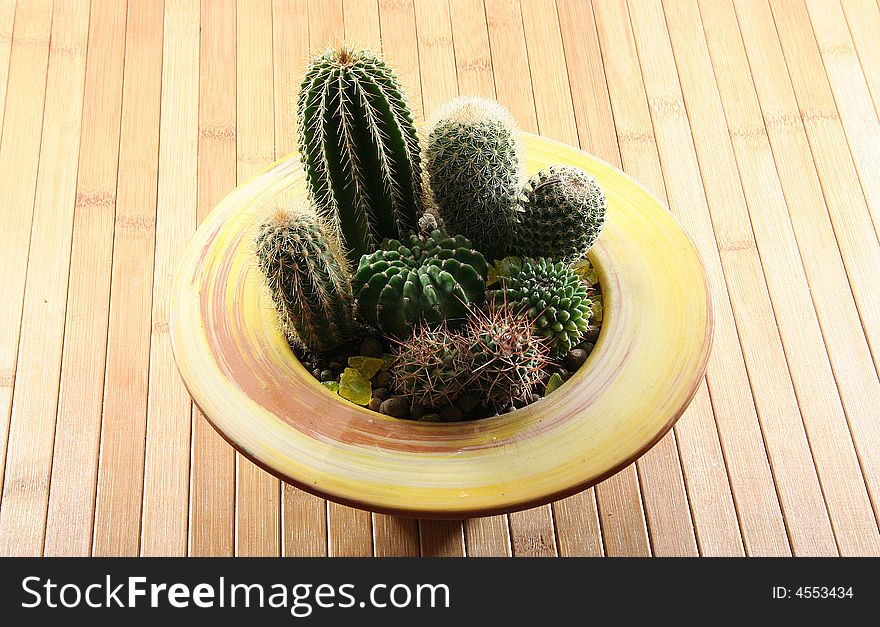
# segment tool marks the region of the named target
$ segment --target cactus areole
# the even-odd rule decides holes
[[[335,224],[347,250],[349,260],[355,266],[362,255],[375,251],[383,239],[400,239],[416,229],[421,206],[419,146],[412,115],[401,87],[392,69],[372,52],[344,47],[327,51],[312,61],[302,82],[298,101],[299,143],[309,188],[318,210]]]

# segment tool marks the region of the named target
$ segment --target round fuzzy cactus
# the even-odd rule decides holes
[[[276,207],[260,228],[255,243],[256,257],[272,296],[284,332],[290,342],[319,353],[330,351],[352,337],[354,327],[352,289],[347,261],[335,235],[335,229],[311,209],[294,204],[289,208]]]
[[[562,262],[553,262],[542,257],[536,260],[526,258],[520,267],[512,267],[510,277],[499,277],[501,289],[492,291],[487,295],[496,305],[504,304],[516,312],[522,312],[534,325],[536,332],[550,343],[550,357],[560,357],[573,348],[587,329],[592,310],[587,287],[570,267]]]
[[[483,254],[473,249],[469,241],[461,236],[449,237],[437,230],[426,238],[411,236],[405,244],[397,240],[389,240],[383,244],[383,249],[362,257],[354,278],[354,290],[363,319],[377,327],[385,333],[400,338],[408,338],[417,322],[437,323],[445,320],[452,324],[463,321],[470,305],[480,306],[484,299],[488,266]]]
[[[488,314],[474,309],[464,334],[473,356],[473,373],[469,388],[481,399],[484,405],[500,409],[507,407],[516,399],[526,400],[526,395],[546,376],[549,363],[549,344],[537,333],[530,319],[514,308],[503,306],[490,308]]]
[[[413,404],[428,407],[452,406],[466,391],[471,378],[473,355],[461,334],[451,332],[444,322],[438,326],[418,325],[411,338],[400,343],[395,350],[395,360],[392,366],[392,388],[397,393],[409,396]]]
[[[489,259],[500,259],[510,254],[514,240],[519,196],[522,188],[523,178],[518,132],[512,116],[499,103],[476,97],[461,97],[445,104],[434,115],[430,123],[423,158],[431,199],[448,232],[462,234]]]
[[[371,51],[343,47],[326,51],[311,62],[302,83],[298,103],[300,149],[309,187],[320,212],[332,220],[340,232],[351,263],[356,264],[362,255],[375,251],[384,238],[401,238],[416,229],[421,207],[421,181],[419,145],[413,118],[401,86],[391,68]]]
[[[517,230],[516,247],[519,255],[572,261],[584,257],[599,235],[605,223],[607,206],[606,197],[595,179],[579,168],[568,166],[552,166],[539,172],[530,179],[524,191],[525,195],[521,205],[523,210]]]

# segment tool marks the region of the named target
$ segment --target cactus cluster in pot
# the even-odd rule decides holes
[[[603,228],[608,204],[599,184],[586,172],[566,165],[553,166],[527,177],[520,133],[512,116],[500,103],[477,97],[460,97],[437,107],[420,133],[401,82],[391,66],[372,51],[342,46],[317,55],[307,68],[297,96],[299,150],[309,198],[282,193],[272,199],[254,238],[255,256],[282,329],[302,364],[329,390],[350,401],[394,417],[439,422],[475,419],[520,408],[551,392],[583,363],[596,340],[602,296],[586,256]]]

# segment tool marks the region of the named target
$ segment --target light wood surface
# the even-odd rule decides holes
[[[880,10],[875,0],[213,0],[2,1],[0,5],[0,180],[5,200],[0,221],[0,553],[8,555],[878,555],[880,498],[880,243],[880,55]],[[496,97],[514,113],[522,128],[582,148],[620,167],[665,201],[693,238],[707,268],[715,302],[715,343],[705,380],[675,429],[636,463],[592,489],[545,507],[503,516],[463,521],[419,521],[352,510],[284,485],[233,451],[194,408],[178,377],[167,338],[170,279],[185,242],[214,205],[234,186],[296,147],[295,90],[309,54],[344,39],[378,48],[397,66],[419,117],[457,93]]]

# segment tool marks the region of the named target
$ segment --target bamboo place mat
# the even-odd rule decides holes
[[[682,555],[879,555],[880,488],[880,120],[880,8],[876,0],[500,0],[202,0],[19,0],[0,0],[0,191],[0,483],[0,553],[16,555]],[[296,148],[295,93],[309,55],[343,39],[381,50],[400,73],[419,116],[457,93],[495,97],[510,109],[523,129],[579,147],[620,167],[663,200],[694,240],[706,266],[715,302],[715,339],[705,381],[674,430],[637,462],[592,489],[548,506],[504,516],[462,521],[419,521],[363,512],[321,500],[280,482],[234,452],[196,411],[177,374],[167,331],[170,284],[179,257],[198,223],[232,187]]]

